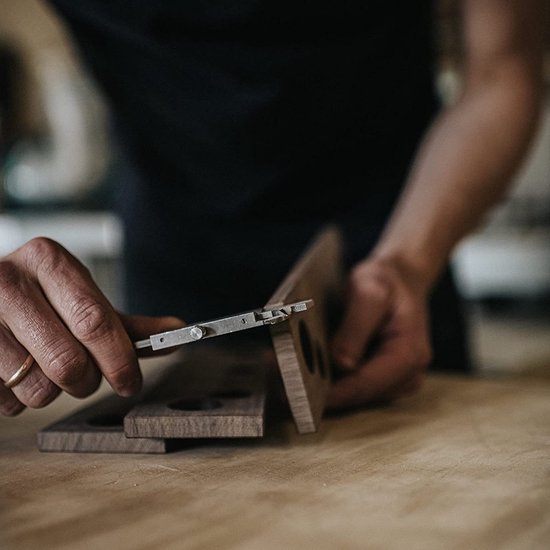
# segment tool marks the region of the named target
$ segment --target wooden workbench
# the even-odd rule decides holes
[[[204,443],[164,456],[73,454],[41,454],[35,449],[35,431],[76,405],[67,397],[43,411],[28,411],[17,419],[0,419],[0,549],[48,548],[97,549],[113,548],[300,549],[386,548],[429,549],[550,548],[550,380],[490,381],[433,376],[418,395],[390,406],[324,419],[320,433],[299,437],[290,423],[279,425],[262,441]]]

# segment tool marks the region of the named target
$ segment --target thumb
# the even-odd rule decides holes
[[[332,347],[333,359],[339,367],[345,370],[353,370],[357,368],[373,335],[383,322],[388,312],[391,298],[391,293],[388,287],[376,281],[368,281],[359,286],[351,289],[342,321],[334,337]]]
[[[183,320],[172,316],[156,317],[136,315],[129,315],[118,313],[121,321],[129,337],[133,342],[139,340],[147,338],[151,335],[184,327],[186,324]],[[139,355],[143,357],[149,355],[148,350],[140,350]],[[165,353],[170,353],[173,349],[168,349]],[[155,352],[155,356],[163,353]]]

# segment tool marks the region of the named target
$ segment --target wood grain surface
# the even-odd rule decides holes
[[[146,399],[132,408],[124,418],[124,433],[130,438],[205,438],[260,437],[264,434],[266,390],[266,373],[267,365],[261,354],[253,351],[247,355],[237,356],[224,348],[207,350],[197,344],[183,359],[175,364],[164,379]]]
[[[222,346],[207,346],[203,348],[197,346],[161,360],[162,370],[156,373],[140,396],[132,399],[125,399],[111,395],[60,419],[39,431],[37,438],[38,448],[43,451],[63,452],[162,453],[168,450],[166,439],[176,438],[235,437],[261,437],[264,432],[267,371],[274,360],[271,352],[263,348],[250,348],[249,353],[229,351]]]
[[[315,304],[314,308],[292,318],[287,322],[271,326],[271,333],[274,347],[285,390],[298,432],[304,434],[316,431],[321,421],[327,392],[330,383],[329,314],[331,308],[338,300],[342,279],[342,245],[340,233],[335,227],[329,227],[318,236],[294,265],[268,302],[265,308],[270,309],[286,304],[313,298]]]
[[[0,549],[44,549],[254,549],[422,549],[548,549],[550,536],[550,384],[548,380],[489,381],[433,376],[419,394],[383,408],[361,410],[342,416],[325,418],[318,433],[298,436],[292,423],[272,424],[263,440],[197,442],[185,450],[165,455],[107,455],[38,453],[35,444],[36,430],[75,404],[64,397],[48,410],[28,411],[16,419],[0,419]]]
[[[135,404],[135,400],[130,400],[112,395],[104,398],[57,421],[38,432],[37,437],[38,448],[42,451],[57,452],[93,452],[122,453],[164,453],[167,449],[165,440],[156,438],[127,438],[124,433],[123,418]]]

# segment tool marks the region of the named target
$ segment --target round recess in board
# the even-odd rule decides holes
[[[86,423],[92,427],[105,428],[122,427],[124,419],[124,415],[116,414],[103,414],[101,415],[95,416],[87,420]]]
[[[206,398],[196,399],[183,399],[172,402],[167,405],[168,409],[179,411],[203,411],[214,410],[222,407],[223,405],[220,400],[207,397]]]

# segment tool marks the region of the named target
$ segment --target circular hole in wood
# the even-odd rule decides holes
[[[105,414],[103,415],[99,415],[87,420],[87,424],[94,427],[114,427],[123,425],[124,416],[115,414]]]
[[[304,360],[308,369],[311,374],[315,374],[316,366],[314,361],[313,348],[311,338],[309,331],[305,323],[302,319],[298,326],[300,343]]]
[[[222,404],[219,400],[210,398],[204,398],[202,399],[184,399],[172,402],[167,405],[170,409],[174,410],[187,411],[204,411],[217,409],[222,407]]]
[[[214,394],[211,396],[215,399],[243,399],[251,397],[251,393],[249,390],[237,389],[233,390],[221,391]]]
[[[325,359],[325,356],[321,347],[318,343],[316,346],[316,362],[318,366],[320,374],[324,378],[326,378],[328,374],[328,370],[327,363]]]

